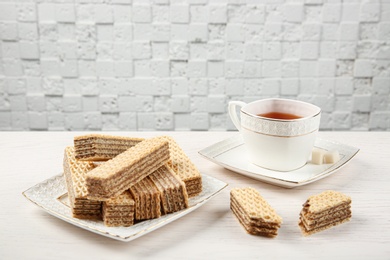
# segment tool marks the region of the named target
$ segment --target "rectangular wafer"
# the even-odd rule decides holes
[[[187,189],[188,196],[193,197],[201,193],[202,189],[202,179],[201,175],[199,171],[195,165],[189,158],[182,149],[172,137],[168,136],[162,136],[169,142],[170,156],[170,160],[168,164],[179,177],[185,184]],[[188,187],[191,186],[191,188]]]
[[[169,158],[169,145],[167,141],[160,137],[156,137],[141,142],[122,153],[95,168],[87,174],[86,179],[88,194],[88,198],[103,201],[120,194],[156,170],[164,164],[168,162]]]
[[[161,196],[160,192],[152,181],[149,176],[148,176],[137,183],[130,188],[130,191],[135,201],[135,220],[143,220],[157,218],[161,216]]]
[[[87,173],[95,168],[94,164],[90,162],[85,162],[76,160],[75,155],[75,148],[70,146],[65,148],[64,155],[63,166],[66,183],[68,194],[69,199],[73,217],[84,219],[101,219],[101,201],[87,200],[87,191],[86,182],[85,178]]]
[[[102,213],[104,224],[107,226],[130,226],[134,224],[135,202],[130,192],[126,191],[120,195],[103,202]]]
[[[95,161],[112,159],[113,158],[127,149],[144,140],[143,138],[110,136],[112,135],[91,134],[91,135],[76,136],[74,140],[77,154],[76,155],[79,160],[91,160]],[[202,190],[202,180],[200,172],[173,138],[169,136],[162,136],[162,138],[166,139],[169,143],[171,157],[170,160],[170,166],[179,177],[185,184],[187,188],[188,196],[193,197],[199,194]]]
[[[252,188],[236,188],[231,190],[230,195],[231,201],[230,206],[232,211],[242,225],[248,233],[255,235],[259,235],[269,237],[275,237],[282,223],[282,219],[269,204],[260,194],[258,191]]]
[[[178,211],[184,209],[188,207],[188,196],[186,188],[184,183],[173,171],[167,164],[157,170],[149,176],[160,192],[161,196],[162,213],[166,214]]]
[[[95,161],[108,160],[123,152],[144,140],[143,138],[129,137],[117,136],[98,134],[88,134],[74,137],[74,144],[76,155],[76,159],[80,160]]]

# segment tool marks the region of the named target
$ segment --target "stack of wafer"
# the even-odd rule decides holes
[[[83,219],[101,219],[101,201],[91,200],[87,199],[87,194],[86,183],[85,179],[88,172],[92,170],[96,166],[91,162],[85,162],[76,160],[74,147],[66,147],[64,154],[63,166],[64,170],[64,174],[66,181],[69,199],[73,217]]]
[[[157,218],[161,216],[161,196],[160,192],[150,178],[146,177],[131,187],[130,191],[135,201],[135,220],[143,220]]]
[[[88,135],[78,136],[74,138],[74,145],[76,152],[76,159],[80,160],[93,161],[108,160],[125,151],[129,148],[134,146],[145,139],[141,138],[127,137],[116,136],[97,134],[90,134]]]
[[[129,191],[125,191],[125,192],[118,196],[103,202],[102,213],[103,220],[105,225],[113,227],[116,226],[130,226],[134,224],[135,201],[134,201],[133,197]]]
[[[188,195],[186,185],[190,188],[193,196],[200,193],[202,188],[201,175],[193,164],[173,139],[165,136],[148,139],[95,134],[75,137],[74,142],[75,147],[66,147],[64,162],[64,169],[74,217],[92,219],[103,219],[105,226],[128,226],[133,225],[135,221],[157,218],[162,215],[178,211],[188,207]]]
[[[88,198],[95,200],[105,201],[120,194],[134,185],[169,161],[169,145],[167,141],[159,137],[155,138],[147,139],[130,148],[112,159],[104,163],[87,173],[86,182],[88,193]]]
[[[307,201],[303,204],[303,208],[300,214],[300,220],[299,225],[304,236],[310,235],[327,229],[332,227],[343,223],[349,221],[352,215],[351,210],[351,198],[339,192],[329,190],[313,196],[309,197]]]
[[[188,196],[186,188],[184,183],[173,171],[168,165],[164,165],[157,170],[155,172],[148,176],[155,185],[159,191],[161,196],[161,208],[162,214],[166,214],[178,211],[184,209],[188,207]]]
[[[248,233],[254,235],[258,235],[268,237],[275,237],[282,223],[282,219],[261,195],[258,191],[252,188],[236,188],[231,190],[230,196],[231,194],[230,207],[234,214],[245,229]]]
[[[187,191],[189,197],[193,197],[201,193],[202,189],[202,180],[201,175],[198,169],[172,137],[164,136],[164,138],[169,142],[170,156],[170,160],[168,164],[185,184]]]
[[[143,140],[142,138],[124,137],[96,134],[80,136],[74,137],[74,141],[76,152],[76,158],[81,160],[96,161],[112,159],[113,158],[127,149],[132,147]],[[169,142],[170,160],[169,164],[174,171],[185,184],[189,197],[193,197],[199,194],[202,190],[202,180],[200,172],[172,137],[166,136],[159,137],[164,138]]]

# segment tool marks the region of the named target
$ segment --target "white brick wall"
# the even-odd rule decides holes
[[[375,1],[267,0],[84,0],[77,1],[62,0],[0,0],[0,130],[234,130],[226,109],[228,100],[242,100],[246,102],[269,97],[282,97],[303,100],[316,104],[324,110],[321,125],[322,130],[390,130],[390,0]]]

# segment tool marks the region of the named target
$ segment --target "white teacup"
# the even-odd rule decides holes
[[[321,110],[320,108],[312,104],[294,100],[272,98],[255,101],[248,104],[240,101],[233,101],[229,102],[229,114],[234,124],[242,135],[250,157],[249,160],[253,163],[261,167],[273,170],[282,171],[289,171],[297,169],[305,165],[310,157],[311,153],[320,124]],[[277,118],[273,115],[264,115],[271,112],[274,112],[293,115],[300,117],[295,119],[283,119]],[[240,106],[240,120],[235,109]],[[272,118],[267,117],[272,116]]]

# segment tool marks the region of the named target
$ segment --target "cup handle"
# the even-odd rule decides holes
[[[237,114],[236,107],[240,107],[240,108],[246,105],[246,103],[241,101],[230,101],[228,105],[228,111],[231,119],[234,124],[239,131],[241,130],[241,125],[240,120]]]

